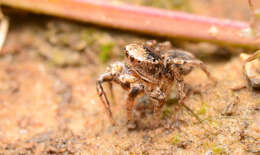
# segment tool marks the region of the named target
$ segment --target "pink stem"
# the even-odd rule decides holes
[[[217,19],[209,17],[205,17],[181,12],[138,6],[122,4],[114,4],[108,1],[86,0],[2,0],[2,4],[17,8],[20,8],[32,11],[36,13],[40,13],[62,17],[96,24],[116,28],[140,32],[155,35],[171,37],[178,37],[199,40],[205,40],[227,44],[231,44],[252,47],[260,47],[260,40],[253,37],[245,32],[245,30],[250,28],[249,24],[241,21],[234,21],[223,19]]]

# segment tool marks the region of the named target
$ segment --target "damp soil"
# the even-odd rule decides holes
[[[238,54],[242,52],[250,52],[250,50],[243,49],[236,47],[225,47],[203,42],[199,43],[175,39],[156,38],[85,24],[44,16],[34,15],[24,12],[6,11],[10,19],[10,30],[7,40],[0,57],[0,154],[129,154],[133,155],[140,154],[148,155],[153,154],[259,154],[260,150],[260,92],[250,88],[243,74],[242,63]],[[158,128],[151,128],[154,123],[151,103],[144,98],[139,99],[134,112],[134,117],[136,124],[136,128],[130,130],[126,124],[126,116],[125,101],[127,94],[118,84],[114,86],[115,98],[111,106],[117,126],[112,126],[98,97],[95,84],[99,75],[104,72],[107,65],[116,61],[123,61],[124,56],[122,50],[127,43],[142,42],[151,39],[155,39],[159,41],[170,40],[174,46],[192,52],[205,63],[212,74],[219,82],[214,86],[201,70],[197,69],[185,77],[185,82],[190,91],[184,104],[203,120],[200,122],[184,108],[179,111],[175,111],[178,98],[176,91],[173,87],[169,103],[162,109],[161,124]],[[226,0],[187,0],[165,1],[161,3],[157,1],[130,1],[126,0],[122,2],[179,10],[211,16],[249,21],[250,13],[245,1],[231,0],[227,4]],[[108,91],[107,85],[104,90]]]

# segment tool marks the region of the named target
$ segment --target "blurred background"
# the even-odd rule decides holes
[[[0,55],[0,154],[132,154],[210,154],[254,154],[260,152],[260,116],[259,112],[260,106],[259,93],[247,88],[234,92],[231,88],[247,85],[242,68],[243,64],[239,57],[242,52],[254,52],[255,49],[212,43],[194,40],[192,41],[178,38],[164,37],[120,30],[107,26],[103,26],[40,14],[13,7],[2,5],[3,14],[9,20],[9,28],[5,42]],[[168,40],[174,47],[189,51],[205,62],[213,76],[218,80],[217,86],[213,86],[201,70],[196,69],[185,78],[185,82],[192,87],[199,89],[201,93],[191,93],[185,101],[186,105],[192,109],[204,122],[200,123],[183,108],[178,114],[178,120],[172,119],[178,98],[177,91],[173,88],[171,98],[172,103],[167,104],[162,111],[162,126],[157,129],[149,129],[153,121],[151,104],[139,100],[134,115],[137,122],[137,128],[132,131],[127,130],[125,103],[127,92],[123,91],[117,84],[114,88],[115,94],[115,100],[111,107],[118,126],[112,127],[96,92],[96,78],[103,73],[108,65],[116,61],[124,61],[123,49],[125,45],[135,42],[142,42],[153,39],[160,42]],[[112,4],[117,5],[124,4],[146,6],[183,12],[212,17],[243,21],[249,23],[252,19],[248,1],[242,0],[106,0]],[[260,9],[260,1],[254,0],[254,6]]]

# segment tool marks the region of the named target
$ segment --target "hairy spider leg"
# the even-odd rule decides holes
[[[180,98],[178,102],[178,106],[176,111],[180,111],[179,110],[183,105],[189,112],[190,110],[191,114],[195,116],[197,120],[199,120],[201,123],[201,120],[192,110],[187,107],[186,106],[184,102],[185,98],[186,98],[186,94],[184,88],[185,86],[183,77],[180,70],[178,66],[185,64],[189,64],[194,66],[198,66],[206,73],[207,77],[211,79],[215,83],[216,81],[211,75],[206,68],[206,67],[201,61],[197,60],[187,60],[173,59],[174,67],[173,68],[174,78],[175,78],[178,91],[179,98]]]
[[[110,106],[110,104],[107,98],[107,96],[102,85],[103,82],[107,82],[111,83],[111,82],[113,79],[113,75],[110,73],[105,73],[101,75],[100,76],[96,84],[98,94],[106,110],[107,114],[108,114],[112,124],[115,125],[115,122],[113,118],[112,113]]]
[[[203,72],[207,75],[207,77],[211,80],[216,84],[216,80],[210,73],[207,68],[202,61],[198,60],[185,60],[177,58],[170,60],[170,62],[168,63],[175,64],[184,65],[197,66],[201,68]]]
[[[129,94],[128,95],[126,103],[127,113],[128,122],[130,121],[132,117],[132,113],[133,107],[135,103],[135,99],[139,94],[143,93],[144,89],[144,86],[142,85],[134,85],[130,90]]]
[[[154,111],[156,118],[156,126],[155,127],[159,126],[160,125],[160,121],[161,117],[160,118],[161,112],[161,110],[165,103],[166,103],[166,99],[160,99],[162,100],[157,100],[157,104],[155,106]]]
[[[177,67],[174,67],[173,74],[174,72],[174,77],[176,81],[176,84],[178,92],[179,98],[177,111],[184,105],[184,101],[186,97],[186,95],[184,89],[184,80],[182,74],[181,75],[180,71],[178,67],[178,65],[174,65]]]
[[[113,90],[113,83],[112,82],[108,82],[109,86],[109,90],[111,95],[112,103],[113,104],[115,104],[115,98]]]

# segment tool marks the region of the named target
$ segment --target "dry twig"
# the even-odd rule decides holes
[[[47,0],[2,0],[2,3],[9,6],[29,10],[36,13],[40,13],[62,17],[96,24],[116,28],[140,32],[155,35],[171,37],[178,37],[199,40],[205,40],[227,44],[231,44],[243,46],[256,47],[260,47],[260,40],[257,40],[249,34],[250,25],[247,23],[239,21],[235,21],[199,16],[181,12],[145,7],[122,4],[113,4],[108,1],[78,0],[57,0],[53,1]]]

